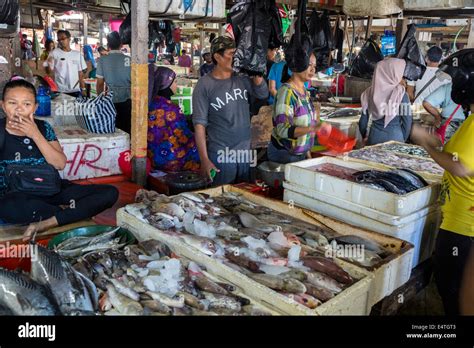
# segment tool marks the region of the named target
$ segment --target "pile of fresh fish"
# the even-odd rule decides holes
[[[387,171],[373,170],[367,170],[354,173],[353,176],[357,182],[366,184],[373,188],[401,195],[403,195],[424,187],[428,185],[422,177],[412,171],[405,169],[398,169]]]
[[[80,256],[88,253],[92,253],[103,250],[114,249],[119,249],[127,244],[127,237],[125,233],[120,237],[115,236],[119,230],[120,226],[108,232],[99,234],[95,236],[80,236],[69,238],[55,246],[55,249],[60,256],[69,259],[74,259]]]
[[[398,154],[404,154],[409,155],[426,158],[431,158],[427,151],[422,147],[420,146],[415,145],[396,142],[395,143],[389,142],[391,143],[385,143],[380,145],[379,147],[384,150],[394,152]]]
[[[70,264],[63,259],[55,252],[33,243],[30,248],[36,248],[36,257],[32,258],[31,271],[29,275],[25,273],[0,269],[0,308],[3,308],[3,313],[9,313],[15,315],[94,315],[98,305],[97,289],[91,281],[72,268]]]
[[[345,244],[344,240],[338,241],[341,236],[330,230],[320,228],[254,203],[239,194],[228,192],[216,197],[195,193],[184,193],[170,197],[151,191],[141,190],[137,192],[136,203],[125,207],[127,212],[191,246],[264,285],[281,293],[310,308],[314,308],[323,302],[327,301],[357,281],[332,259],[324,256],[329,248],[336,248],[340,243]],[[381,247],[377,253],[368,249],[357,259],[351,258],[347,259],[363,266],[371,267],[382,261],[385,251]],[[363,245],[364,241],[360,239],[357,244]]]
[[[401,168],[388,171],[370,170],[359,171],[351,168],[345,167],[330,163],[324,163],[308,168],[308,169],[349,181],[360,183],[377,190],[385,191],[401,195],[405,194],[424,187],[428,185],[426,181],[418,174],[408,169],[403,169]]]
[[[409,169],[416,172],[422,172],[437,175],[442,175],[445,170],[430,158],[420,158],[398,153],[375,146],[352,151],[348,153],[348,156],[354,158],[367,161],[405,169]]]
[[[167,246],[155,240],[148,240],[138,244],[130,245],[121,250],[114,250],[110,249],[87,254],[79,258],[73,266],[78,272],[91,279],[100,292],[99,307],[101,313],[107,315],[207,315],[271,315],[270,313],[251,303],[249,299],[236,294],[236,287],[231,284],[215,281],[197,264],[184,258],[176,258]]]

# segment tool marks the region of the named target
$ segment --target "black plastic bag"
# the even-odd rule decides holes
[[[295,25],[295,32],[291,38],[289,43],[285,51],[285,56],[288,68],[293,72],[301,72],[306,70],[309,65],[309,58],[312,52],[313,44],[308,32],[308,29],[305,16],[306,14],[306,6],[307,0],[299,0],[297,18]]]
[[[272,45],[277,44],[281,37],[281,24],[280,27],[280,33],[273,32],[279,28],[274,22],[276,7],[275,0],[266,0],[262,1],[255,1],[240,3],[232,8],[228,16],[228,20],[232,25],[236,42],[236,51],[234,55],[233,67],[237,71],[244,71],[251,75],[263,75],[266,73],[267,53],[270,40],[272,40]]]
[[[18,19],[19,8],[19,4],[18,0],[0,0],[0,23],[10,25],[15,25]]]
[[[384,57],[379,47],[373,40],[369,39],[366,42],[359,53],[354,60],[351,66],[350,71],[350,75],[353,76],[367,79],[371,79],[375,69],[375,65],[384,58]]]
[[[404,76],[407,80],[414,81],[420,79],[423,75],[426,69],[425,59],[424,58],[415,36],[416,28],[414,24],[410,24],[408,28],[407,32],[401,43],[401,44],[397,58],[404,59],[406,62],[406,66]]]
[[[332,32],[329,18],[327,10],[320,14],[314,9],[310,17],[309,30],[309,35],[313,43],[313,47],[317,60],[317,71],[325,70],[329,65],[329,56],[332,50],[336,48],[335,41]]]
[[[125,19],[120,26],[119,31],[119,33],[122,44],[129,45],[131,45],[132,30],[131,29],[131,12],[129,12],[126,17]]]

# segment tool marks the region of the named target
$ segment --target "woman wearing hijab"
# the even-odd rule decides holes
[[[148,156],[151,160],[154,168],[166,171],[199,170],[199,157],[193,134],[189,128],[185,117],[178,106],[172,103],[170,99],[177,89],[176,74],[173,70],[162,66],[158,67],[150,63],[149,68],[149,96],[148,133]]]
[[[376,66],[371,86],[361,94],[362,114],[359,123],[359,128],[362,136],[366,141],[367,146],[390,141],[406,142],[409,137],[412,126],[412,119],[409,96],[406,92],[406,82],[403,78],[406,63],[403,59],[393,58],[388,58],[379,62]]]

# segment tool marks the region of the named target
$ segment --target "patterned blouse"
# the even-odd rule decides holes
[[[316,126],[317,122],[315,110],[310,98],[309,92],[306,90],[304,95],[293,89],[289,84],[285,83],[279,89],[275,99],[273,114],[273,124],[274,128],[272,132],[272,136],[280,146],[286,149],[293,155],[300,155],[305,153],[313,147],[315,140],[314,135],[310,133],[296,138],[294,137],[295,127],[305,127]]]
[[[154,168],[166,171],[195,171],[199,169],[199,156],[195,142],[194,135],[187,124],[185,116],[181,113],[180,108],[164,97],[156,96],[150,104],[148,119],[148,156],[151,160]]]

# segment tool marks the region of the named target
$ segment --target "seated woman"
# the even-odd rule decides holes
[[[406,82],[403,77],[406,64],[404,60],[396,58],[388,58],[379,62],[376,66],[371,86],[365,90],[361,96],[362,114],[359,123],[359,129],[361,134],[367,145],[372,145],[393,140],[404,143],[408,140],[412,126],[412,117],[409,98],[406,92]]]
[[[29,239],[34,232],[40,232],[50,228],[75,222],[92,217],[113,205],[118,200],[118,192],[115,187],[107,185],[78,185],[65,180],[61,180],[60,192],[50,196],[44,196],[9,190],[5,176],[8,164],[35,165],[49,164],[57,170],[62,170],[65,166],[67,160],[52,128],[48,123],[34,119],[34,113],[37,108],[35,86],[22,79],[7,82],[4,88],[2,106],[7,118],[0,119],[0,131],[4,138],[0,146],[0,219],[7,223],[22,224],[30,224],[24,235],[25,240]]]
[[[315,140],[315,133],[319,127],[319,120],[314,108],[313,104],[310,99],[309,91],[305,90],[305,82],[311,80],[315,73],[316,63],[316,58],[314,54],[311,54],[307,68],[299,72],[294,72],[289,79],[283,78],[286,82],[279,89],[275,99],[273,114],[273,122],[274,128],[272,132],[271,141],[267,150],[267,156],[270,161],[284,164],[304,160],[306,157],[311,158],[310,151],[314,144]],[[288,70],[285,75],[288,77]]]
[[[199,156],[193,134],[188,125],[185,117],[178,106],[169,101],[171,97],[177,90],[176,73],[167,67],[157,66],[149,64],[149,100],[148,133],[148,156],[152,161],[153,168],[171,172],[187,170],[194,171],[199,170]]]

